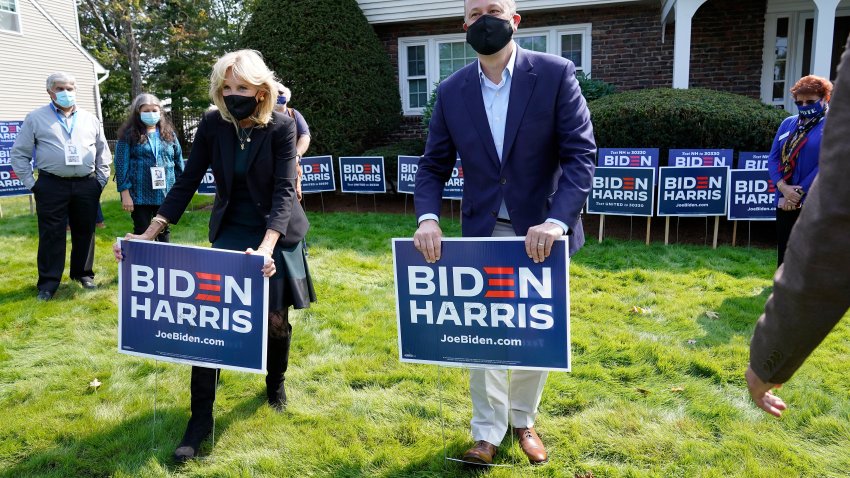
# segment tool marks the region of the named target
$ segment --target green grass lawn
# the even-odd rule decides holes
[[[189,367],[126,356],[116,352],[117,268],[109,250],[114,238],[132,228],[110,184],[104,200],[107,228],[97,231],[97,290],[90,292],[66,280],[51,303],[35,302],[37,226],[25,198],[0,198],[5,216],[0,225],[0,476],[98,477],[103,476],[464,476],[476,474],[443,458],[460,454],[470,445],[467,373],[461,369],[398,363],[390,237],[409,237],[415,228],[413,215],[311,213],[310,262],[319,300],[311,309],[293,314],[294,338],[287,384],[289,408],[279,415],[266,405],[263,376],[223,371],[216,408],[215,443],[202,447],[205,458],[178,468],[169,461],[189,416]],[[743,380],[752,328],[770,291],[774,250],[651,244],[610,240],[600,245],[590,242],[574,259],[571,269],[573,373],[551,373],[543,398],[537,428],[550,452],[551,464],[535,469],[527,465],[517,444],[505,440],[497,462],[515,465],[483,473],[490,476],[699,477],[739,477],[848,476],[850,472],[850,326],[844,320],[780,394],[792,408],[778,421],[751,405]],[[175,242],[206,245],[209,198],[198,198],[171,236]],[[447,235],[459,235],[458,223],[444,224]],[[633,305],[649,309],[647,314],[630,314]],[[96,376],[103,384],[96,392],[88,384]]]

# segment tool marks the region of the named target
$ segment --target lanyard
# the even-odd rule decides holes
[[[158,158],[158,154],[159,150],[158,151],[159,135],[157,134],[155,135],[148,135],[148,143],[154,156],[156,165],[159,166]],[[156,144],[154,144],[154,138],[156,138]],[[158,134],[158,128],[157,131]]]
[[[74,111],[71,115],[72,120],[70,126],[67,123],[67,119],[64,115],[60,115],[58,110],[51,102],[51,107],[53,108],[54,112],[63,128],[68,134],[71,140],[73,131],[76,121],[76,115],[77,111]]]

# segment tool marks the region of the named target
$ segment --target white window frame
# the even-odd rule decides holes
[[[20,8],[20,4],[19,0],[12,0],[16,11],[14,12],[10,12],[3,10],[4,13],[12,14],[17,16],[18,30],[9,30],[0,28],[0,33],[5,33],[17,35],[23,35],[23,31],[22,18]]]
[[[411,108],[409,94],[409,79],[418,79],[407,77],[407,47],[425,45],[426,65],[426,78],[429,98],[433,91],[434,85],[439,79],[439,43],[465,41],[465,33],[427,36],[407,37],[398,37],[398,74],[399,90],[402,102],[404,116],[419,116],[423,114],[424,108]],[[592,23],[520,29],[515,34],[516,38],[545,35],[547,39],[547,53],[560,56],[561,35],[567,35],[578,34],[582,35],[582,65],[577,65],[577,70],[589,75],[591,71],[591,41]]]

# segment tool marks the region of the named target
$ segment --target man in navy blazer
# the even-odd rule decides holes
[[[462,232],[465,237],[525,236],[526,252],[536,262],[545,261],[555,240],[567,234],[571,256],[585,243],[580,213],[590,191],[594,168],[595,145],[590,115],[576,79],[574,64],[564,58],[520,49],[511,39],[521,20],[514,0],[465,0],[465,27],[468,43],[478,52],[478,59],[441,82],[430,122],[426,147],[416,176],[415,203],[419,226],[414,236],[414,245],[431,264],[440,259],[442,233],[439,222],[443,184],[449,179],[457,154],[463,159],[465,181],[462,205]],[[514,370],[509,384],[505,370],[471,369],[470,388],[473,403],[472,432],[475,445],[463,455],[465,461],[490,465],[510,422],[531,464],[545,463],[549,457],[533,427],[547,372]]]

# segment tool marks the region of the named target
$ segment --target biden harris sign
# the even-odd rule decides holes
[[[263,258],[239,252],[145,241],[120,241],[124,258],[119,268],[119,309],[118,350],[122,353],[173,362],[256,373],[266,373],[266,353],[268,280],[262,276]]]
[[[724,166],[706,167],[660,167],[659,186],[658,216],[726,216],[728,175],[728,167]]]
[[[587,212],[597,214],[640,216],[653,216],[653,210],[655,169],[651,167],[646,168],[638,167],[597,167],[595,171],[592,186],[592,190],[587,203]]]
[[[10,162],[12,148],[23,123],[22,121],[0,121],[0,196],[10,196],[31,194],[30,190],[25,187],[12,169]]]
[[[728,220],[758,220],[767,221],[776,220],[776,207],[774,203],[776,189],[767,169],[760,170],[729,170],[729,181],[730,187]]]
[[[393,246],[400,361],[406,362],[491,368],[532,369],[570,371],[568,256],[566,240],[555,241],[551,254],[544,262],[536,264],[527,256],[523,238],[444,238],[441,259],[433,264],[428,264],[410,239],[393,239]]]

